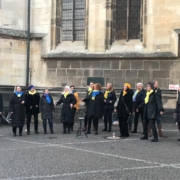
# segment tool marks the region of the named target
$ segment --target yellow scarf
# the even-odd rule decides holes
[[[90,86],[88,89],[88,94],[89,96],[92,91],[92,88]]]
[[[63,94],[66,100],[67,95],[68,97],[69,92],[66,92]]]
[[[105,95],[104,93],[104,98],[107,99],[109,93],[113,91],[112,90],[110,91],[106,90]]]
[[[123,90],[123,95],[124,97],[127,93],[128,92]]]
[[[145,103],[146,105],[149,101],[149,99],[150,95],[155,91],[152,90],[148,92],[149,91],[147,91],[145,99]]]
[[[36,90],[32,91],[34,92],[29,91],[29,94],[32,95],[36,94]]]

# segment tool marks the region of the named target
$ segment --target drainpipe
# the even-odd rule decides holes
[[[28,7],[27,22],[27,57],[26,72],[26,87],[30,86],[29,85],[29,68],[30,54],[30,35],[31,37],[30,32],[30,10],[31,6],[30,8],[31,2],[31,0],[28,0]]]

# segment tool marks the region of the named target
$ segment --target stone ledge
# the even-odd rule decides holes
[[[25,31],[17,30],[2,28],[0,28],[0,35],[12,38],[17,38],[26,39],[27,37],[27,32]],[[40,33],[31,33],[31,39],[41,39],[47,34]]]
[[[162,52],[144,53],[133,52],[117,53],[111,53],[113,54],[104,53],[98,54],[100,53],[77,53],[67,52],[63,52],[61,53],[50,53],[42,56],[43,59],[50,59],[67,58],[86,58],[84,59],[92,58],[96,59],[105,58],[115,58],[113,59],[122,58],[135,58],[133,59],[140,58],[176,58],[177,56],[171,52]]]

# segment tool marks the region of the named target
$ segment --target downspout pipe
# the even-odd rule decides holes
[[[31,4],[31,0],[28,0],[28,6],[27,21],[27,60],[26,64],[27,62],[26,67],[26,86],[28,89],[29,83],[29,68],[30,54],[30,35],[31,37],[30,32],[30,17],[31,13],[30,15],[31,6],[30,8]]]

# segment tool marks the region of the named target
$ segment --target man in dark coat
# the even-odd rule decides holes
[[[163,114],[164,110],[163,107],[162,102],[159,96],[154,90],[153,83],[149,82],[147,85],[147,90],[145,100],[139,107],[140,108],[144,106],[144,113],[143,117],[144,119],[143,124],[144,122],[143,128],[144,126],[144,132],[143,130],[144,135],[141,139],[141,140],[148,139],[148,125],[150,121],[151,128],[153,133],[154,139],[151,140],[151,142],[158,142],[158,138],[157,131],[155,124],[155,121],[156,123],[158,113]]]
[[[73,106],[77,103],[75,98],[69,86],[65,86],[64,92],[63,93],[60,99],[55,105],[60,105],[62,102],[63,104],[61,112],[61,123],[63,123],[63,134],[66,134],[66,128],[68,128],[68,134],[70,134],[70,131],[71,125],[73,122]]]
[[[25,96],[23,92],[22,91],[20,86],[17,86],[14,93],[11,98],[10,101],[9,108],[11,113],[12,125],[13,136],[16,136],[16,129],[19,128],[19,135],[22,136],[22,134],[25,118],[25,105],[24,107],[25,101]]]
[[[158,132],[160,137],[168,137],[164,135],[162,130],[162,126],[161,115],[159,112],[157,115],[157,122]],[[159,87],[159,84],[157,80],[155,80],[154,83],[154,88],[155,92],[159,97],[162,101],[162,96],[161,91]]]
[[[29,85],[28,91],[26,95],[26,106],[27,122],[27,135],[30,135],[30,125],[32,114],[34,117],[34,126],[35,134],[39,134],[38,129],[38,121],[39,105],[40,97],[36,90],[35,89],[33,85],[31,85],[30,87]]]
[[[121,133],[120,137],[125,138],[129,137],[128,127],[128,123],[127,122],[128,118],[132,113],[132,97],[133,95],[131,90],[129,89],[131,89],[131,85],[129,83],[125,83],[124,85],[124,89],[121,91],[117,107],[116,108],[117,114],[119,118],[119,119],[120,135]]]
[[[143,84],[141,83],[137,83],[137,89],[134,94],[133,97],[133,111],[135,112],[134,123],[134,131],[133,129],[132,133],[137,133],[138,122],[139,116],[140,114],[141,116],[142,124],[143,126],[143,108],[139,108],[139,105],[144,102],[144,101],[146,94],[144,89],[143,88]]]
[[[44,134],[47,134],[47,119],[48,121],[51,134],[54,134],[53,129],[53,120],[54,104],[53,99],[49,93],[48,89],[46,89],[40,100],[39,106],[39,110],[41,114],[41,117],[43,121]]]

